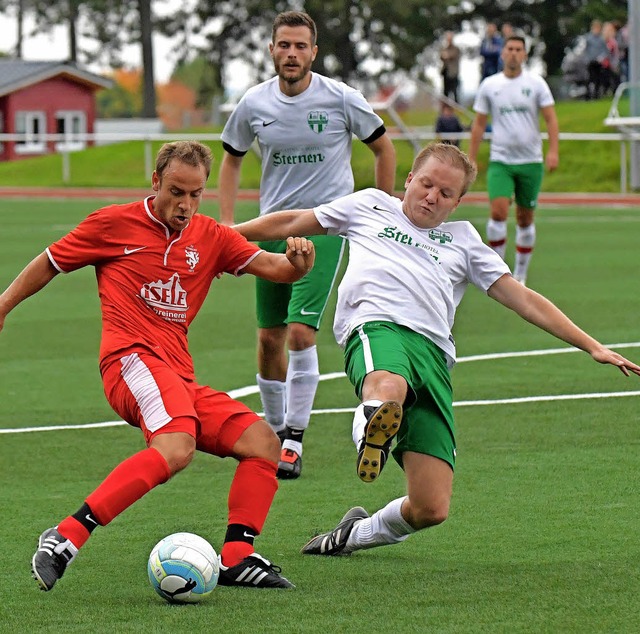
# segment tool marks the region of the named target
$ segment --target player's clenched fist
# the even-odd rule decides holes
[[[309,271],[313,266],[315,258],[315,249],[312,241],[304,237],[287,237],[287,247],[286,256],[294,267],[299,270]]]

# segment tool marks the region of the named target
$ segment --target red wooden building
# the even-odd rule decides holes
[[[59,151],[81,149],[89,144],[78,134],[93,133],[96,114],[95,92],[100,89],[112,87],[113,81],[86,71],[71,63],[63,62],[36,62],[11,59],[0,59],[0,133],[24,134],[25,138],[18,141],[0,140],[0,160],[9,160]],[[59,134],[65,137],[59,140],[45,140],[44,134]]]

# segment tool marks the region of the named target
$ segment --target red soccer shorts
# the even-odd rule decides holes
[[[185,432],[195,437],[198,450],[222,457],[229,456],[236,442],[247,428],[261,418],[243,403],[234,400],[227,394],[182,378],[161,359],[145,352],[133,352],[113,361],[103,371],[103,384],[106,397],[114,411],[128,423],[142,429],[147,445],[156,433]]]

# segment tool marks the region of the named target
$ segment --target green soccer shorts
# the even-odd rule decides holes
[[[346,243],[344,239],[338,236],[319,235],[311,237],[316,253],[314,266],[307,274],[293,284],[275,283],[256,277],[256,309],[258,328],[268,328],[282,326],[292,322],[305,324],[318,330],[333,287],[337,279]],[[286,253],[286,241],[267,241],[258,243],[260,247],[266,251],[277,253]]]
[[[544,168],[542,163],[532,163],[512,165],[494,161],[490,161],[487,176],[487,189],[490,200],[501,197],[512,198],[515,194],[515,201],[518,206],[529,209],[534,209],[537,205],[537,201],[541,188]]]
[[[402,468],[402,455],[406,450],[440,458],[454,468],[456,453],[452,386],[444,352],[429,339],[403,326],[387,322],[367,322],[353,331],[345,348],[345,368],[347,376],[354,386],[357,396],[361,398],[362,385],[367,374],[375,370],[384,370],[400,375],[406,380],[409,387],[407,398],[403,405],[404,413],[393,455]]]

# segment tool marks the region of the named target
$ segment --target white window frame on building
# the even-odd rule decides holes
[[[26,134],[25,141],[17,141],[15,147],[16,153],[43,153],[46,149],[46,143],[44,137],[46,133],[46,116],[44,111],[16,111],[15,128],[17,134]],[[20,126],[21,118],[24,125]]]
[[[56,134],[60,134],[64,135],[64,140],[56,143],[56,151],[70,151],[81,150],[86,147],[85,135],[87,131],[87,121],[85,112],[78,110],[62,110],[55,113],[56,123]]]

